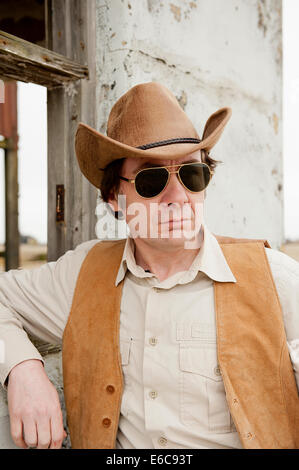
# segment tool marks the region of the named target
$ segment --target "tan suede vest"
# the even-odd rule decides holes
[[[299,399],[293,371],[287,347],[281,307],[264,247],[270,245],[264,240],[253,240],[216,236],[224,254],[237,282],[214,282],[217,334],[218,359],[224,383],[229,408],[244,448],[265,448],[274,449],[299,447]],[[105,241],[95,245],[89,252],[82,265],[76,285],[70,316],[63,336],[63,365],[64,389],[69,429],[73,448],[115,448],[123,386],[119,344],[119,316],[123,281],[115,288],[115,281],[123,253],[125,240],[115,241]]]

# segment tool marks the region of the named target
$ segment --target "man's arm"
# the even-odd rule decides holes
[[[14,270],[0,274],[0,337],[2,354],[0,366],[0,379],[3,386],[7,385],[10,420],[12,437],[16,445],[23,447],[34,447],[45,448],[49,446],[53,448],[61,447],[64,434],[61,409],[57,392],[55,388],[48,378],[44,370],[42,357],[27,336],[27,332],[36,338],[54,344],[61,343],[64,329],[67,321],[77,278],[83,261],[88,251],[99,240],[93,240],[79,245],[74,251],[69,251],[56,262],[45,264],[38,268],[30,270]]]
[[[298,390],[299,392],[299,263],[287,255],[277,250],[266,248],[266,252],[269,262],[283,312],[283,317],[286,334],[288,348],[296,380]]]

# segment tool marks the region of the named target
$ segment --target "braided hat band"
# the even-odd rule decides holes
[[[201,140],[196,138],[191,138],[185,137],[187,138],[176,138],[165,140],[160,141],[147,144],[136,147],[137,148],[144,150],[167,145],[181,143],[196,143],[196,144],[201,142]]]

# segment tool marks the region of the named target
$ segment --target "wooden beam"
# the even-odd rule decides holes
[[[95,15],[95,0],[47,0],[46,7],[47,29],[47,47],[52,48],[55,52],[69,57],[75,61],[88,64],[89,80],[78,80],[65,87],[49,90],[47,95],[48,113],[48,261],[54,261],[68,250],[73,249],[82,242],[94,238],[96,221],[95,211],[97,194],[96,188],[91,185],[82,174],[78,165],[74,147],[75,133],[79,122],[83,121],[95,128],[95,120],[96,110],[96,95],[95,44],[96,38]],[[64,221],[56,221],[56,185],[64,185],[65,190],[64,211]]]
[[[56,52],[41,47],[2,31],[0,31],[0,77],[12,79],[26,82],[30,82],[45,86],[49,88],[60,86],[66,83],[88,78],[88,69],[86,65],[83,65]],[[84,47],[82,43],[80,47]]]

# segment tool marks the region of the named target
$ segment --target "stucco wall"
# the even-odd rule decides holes
[[[205,218],[212,231],[218,234],[246,237],[267,238],[275,249],[283,242],[282,144],[281,119],[281,62],[282,58],[281,39],[281,0],[196,0],[192,1],[176,0],[95,0],[96,39],[97,95],[95,104],[97,116],[97,129],[105,133],[109,111],[114,102],[133,85],[144,82],[160,81],[172,90],[201,134],[208,116],[221,107],[230,106],[233,111],[233,116],[220,141],[212,152],[213,157],[224,162],[216,170],[216,174],[208,189],[205,207]],[[14,447],[9,434],[8,416],[5,393],[2,389],[0,399],[0,448]],[[63,400],[60,353],[46,355],[46,367],[50,378],[58,389],[63,407]]]

